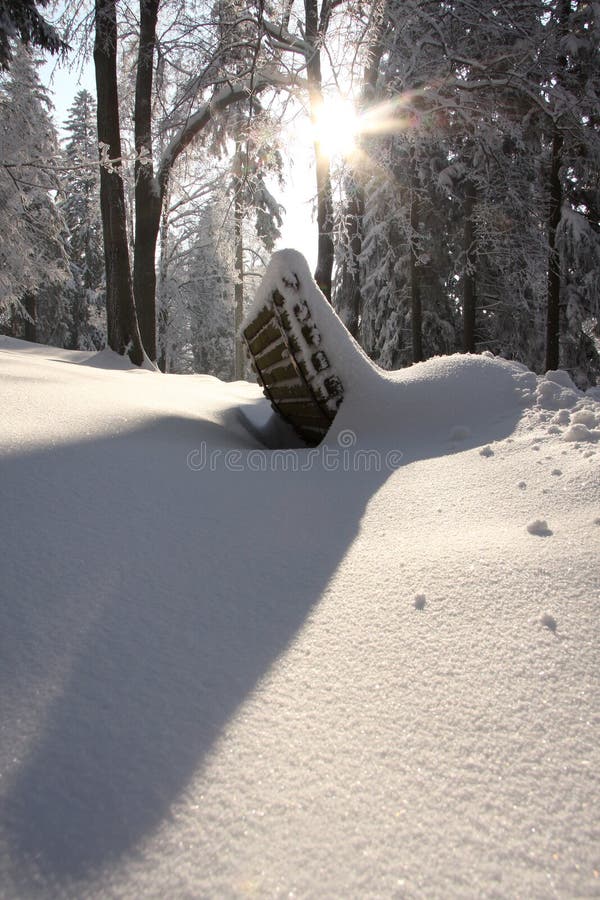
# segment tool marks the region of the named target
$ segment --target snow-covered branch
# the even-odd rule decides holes
[[[122,156],[113,158],[109,157],[110,146],[106,143],[101,141],[98,146],[100,155],[99,162],[100,167],[112,174],[117,171],[120,166],[125,162],[136,162],[142,165],[151,165],[152,161],[147,147],[142,147],[138,153],[131,157]]]
[[[315,51],[310,43],[297,36],[292,34],[282,25],[263,20],[263,25],[268,36],[270,38],[276,49],[287,51],[300,54],[307,58]]]
[[[230,84],[220,90],[208,101],[201,105],[197,111],[188,118],[167,146],[159,163],[156,179],[158,193],[162,196],[165,190],[170,171],[178,157],[203,130],[214,117],[236,103],[250,98],[263,90],[272,89],[292,89],[296,87],[304,86],[304,80],[294,73],[284,73],[278,70],[263,69],[261,73],[245,81]]]

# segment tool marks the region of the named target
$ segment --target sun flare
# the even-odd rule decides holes
[[[364,111],[359,112],[351,100],[340,95],[326,97],[314,114],[311,126],[312,137],[321,153],[330,159],[342,157],[356,161],[362,154],[359,148],[361,137],[377,135],[391,134],[416,128],[419,120],[411,106],[414,94],[405,93],[398,97],[385,101]]]
[[[317,110],[312,124],[314,140],[319,146],[321,151],[330,158],[338,156],[349,157],[356,149],[360,126],[359,116],[353,103],[349,100],[339,97],[335,99],[327,99]]]

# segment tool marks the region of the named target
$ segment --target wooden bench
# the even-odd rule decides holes
[[[278,290],[274,289],[243,327],[242,334],[252,365],[265,394],[274,408],[294,429],[307,445],[314,446],[321,442],[329,429],[344,396],[343,385],[333,368],[306,300],[301,297],[299,281],[294,287],[298,292],[298,298],[287,302]]]

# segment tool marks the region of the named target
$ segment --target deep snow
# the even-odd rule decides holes
[[[73,353],[0,338],[0,480],[2,571],[0,602],[0,897],[600,897],[600,564],[599,392],[578,393],[563,372],[538,378],[517,365],[486,356],[441,358],[388,375],[363,362],[323,448],[266,452],[258,440],[269,410],[255,385],[137,371],[114,355]],[[342,340],[337,351],[346,376],[352,361]],[[318,321],[327,340],[338,327]]]

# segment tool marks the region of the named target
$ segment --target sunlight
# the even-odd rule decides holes
[[[361,156],[359,145],[361,136],[384,134],[392,134],[418,127],[418,118],[411,104],[415,96],[415,92],[406,92],[392,100],[385,101],[361,113],[357,109],[351,100],[340,95],[327,98],[317,110],[311,126],[313,139],[319,146],[320,151],[329,158],[342,157],[347,158]]]
[[[360,131],[359,117],[354,104],[349,100],[340,96],[335,99],[328,99],[317,109],[312,126],[314,139],[324,154],[329,157],[343,156],[348,157],[355,151],[357,138]]]
[[[373,135],[392,134],[413,129],[418,126],[418,117],[413,107],[413,102],[417,92],[405,92],[390,100],[386,100],[370,108],[361,115],[358,119],[360,134]]]

